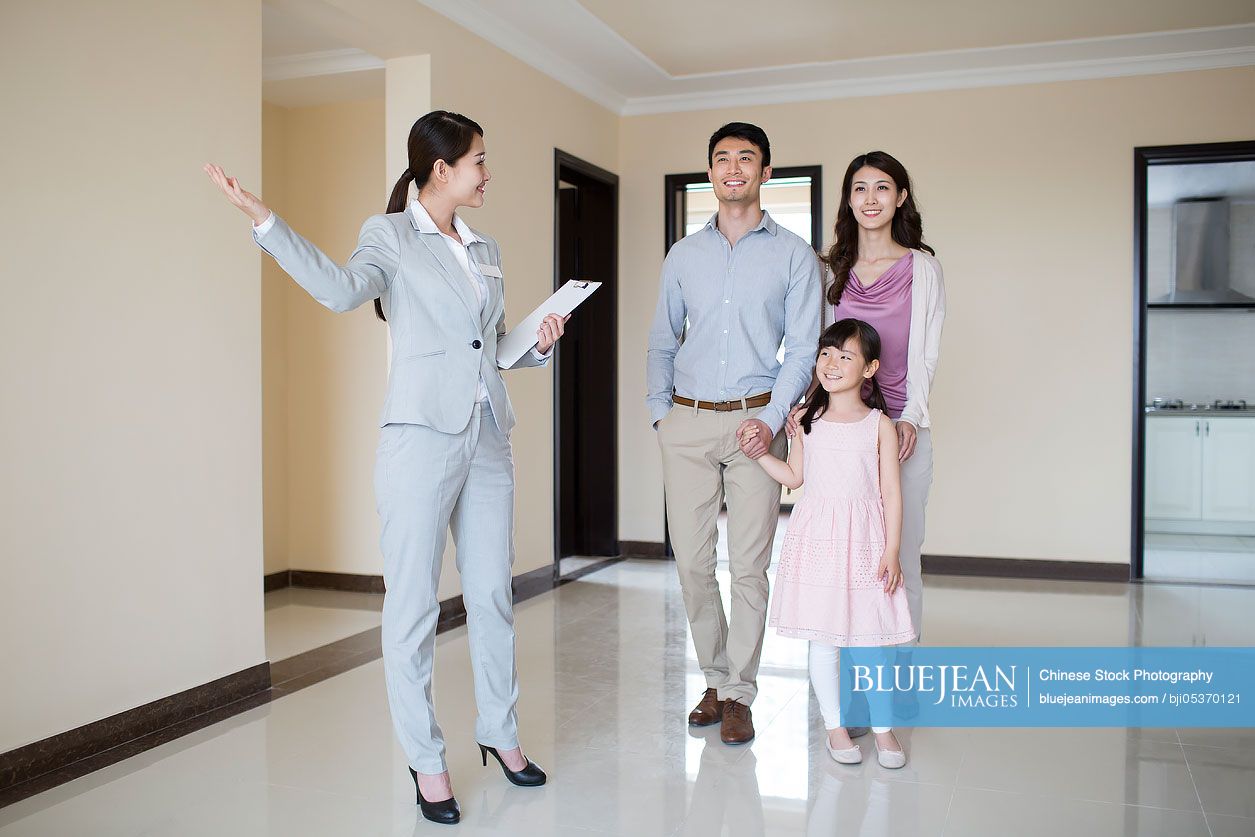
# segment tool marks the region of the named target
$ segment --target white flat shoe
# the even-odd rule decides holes
[[[898,769],[903,768],[907,762],[905,751],[894,751],[882,750],[877,741],[876,745],[877,759],[879,764],[886,769]]]
[[[826,733],[824,739],[826,748],[831,758],[838,763],[847,764],[857,764],[862,762],[863,756],[860,748],[856,744],[849,748],[845,749],[834,749]]]

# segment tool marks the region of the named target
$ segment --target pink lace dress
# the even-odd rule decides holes
[[[875,573],[885,548],[885,524],[879,484],[879,411],[873,409],[865,419],[850,424],[817,419],[804,439],[804,494],[792,512],[777,568],[769,623],[782,635],[847,647],[895,645],[914,638],[905,591],[902,585],[890,596]]]

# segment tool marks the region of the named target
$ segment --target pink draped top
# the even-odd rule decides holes
[[[852,270],[840,301],[833,311],[833,322],[847,318],[860,319],[872,325],[880,335],[882,345],[879,370],[877,376],[891,418],[897,420],[903,413],[907,400],[907,369],[912,300],[913,253],[908,252],[869,286],[864,287]]]

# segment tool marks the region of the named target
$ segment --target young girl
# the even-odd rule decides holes
[[[800,421],[802,431],[793,438],[787,463],[767,453],[757,460],[772,478],[793,489],[805,483],[806,490],[792,513],[777,570],[769,622],[781,635],[809,639],[809,674],[827,729],[826,748],[835,761],[851,764],[862,761],[862,753],[841,723],[838,693],[838,648],[887,646],[910,642],[914,637],[898,555],[902,514],[898,458],[898,436],[876,379],[881,343],[875,328],[858,319],[842,319],[821,334],[816,364],[817,386],[806,405]],[[889,726],[874,726],[878,763],[887,768],[903,768],[907,758]],[[874,406],[865,403],[865,390]]]
[[[910,176],[901,162],[881,150],[854,157],[845,173],[834,231],[834,243],[824,259],[834,275],[826,293],[825,321],[855,318],[872,324],[882,339],[881,367],[877,375],[898,434],[903,515],[899,556],[910,614],[918,642],[923,620],[923,585],[921,567],[926,505],[932,480],[933,458],[929,397],[937,365],[946,307],[942,268],[932,248],[924,242],[922,222]]]

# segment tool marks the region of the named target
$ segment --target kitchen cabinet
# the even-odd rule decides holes
[[[1197,519],[1201,516],[1202,504],[1201,480],[1202,466],[1202,433],[1201,420],[1192,418],[1160,417],[1149,417],[1146,423],[1145,516],[1149,518],[1176,519]]]
[[[1202,431],[1202,496],[1201,511],[1203,519],[1255,522],[1255,418],[1209,418],[1204,420]]]
[[[1146,423],[1145,517],[1157,519],[1255,522],[1255,417],[1183,417],[1151,416]]]

